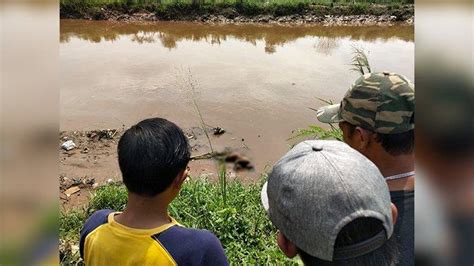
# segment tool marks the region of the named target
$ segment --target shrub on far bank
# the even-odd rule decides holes
[[[299,260],[289,260],[278,248],[276,242],[276,228],[272,225],[260,203],[260,191],[263,181],[253,184],[245,185],[237,181],[227,183],[225,187],[226,200],[224,203],[222,186],[217,182],[211,182],[205,179],[189,179],[178,196],[169,207],[170,215],[183,225],[187,227],[211,230],[221,241],[231,264],[236,265],[297,265]],[[60,214],[60,235],[62,246],[60,251],[62,260],[60,264],[75,264],[80,261],[77,248],[80,230],[86,218],[96,210],[108,208],[120,211],[125,207],[127,199],[127,191],[123,185],[111,184],[97,189],[91,197],[89,205],[82,209],[71,210]]]

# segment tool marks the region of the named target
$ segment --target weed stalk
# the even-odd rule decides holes
[[[221,159],[217,161],[218,165],[219,172],[218,173],[219,177],[219,181],[221,190],[221,195],[222,193],[224,207],[228,206],[227,205],[227,180],[226,169],[226,165],[224,160]]]
[[[207,139],[210,149],[210,153],[214,155],[214,151],[210,137],[206,129],[206,124],[204,120],[203,116],[197,101],[197,92],[198,86],[197,81],[194,80],[190,69],[188,68],[187,78],[185,81],[184,87],[190,92],[191,97],[190,97],[194,108],[196,113],[198,114],[200,121],[200,125]]]

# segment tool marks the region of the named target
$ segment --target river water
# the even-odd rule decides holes
[[[354,46],[363,48],[367,51],[373,70],[382,71],[387,70],[403,74],[413,81],[414,75],[414,30],[412,26],[388,26],[352,27],[330,26],[228,25],[214,25],[183,22],[126,23],[101,21],[61,20],[60,29],[61,91],[61,119],[60,126],[62,130],[80,130],[129,126],[144,118],[155,116],[165,117],[183,127],[197,126],[199,121],[192,104],[192,99],[196,100],[208,125],[224,127],[229,132],[215,141],[218,147],[237,146],[231,142],[241,142],[248,150],[248,155],[257,161],[257,171],[271,164],[288,150],[292,130],[313,124],[320,125],[310,107],[315,108],[324,105],[317,97],[338,102],[358,75],[349,69]]]

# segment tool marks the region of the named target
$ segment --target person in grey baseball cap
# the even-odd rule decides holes
[[[415,175],[415,89],[414,84],[402,75],[386,71],[375,73],[368,73],[358,78],[347,92],[339,104],[322,107],[317,110],[317,117],[320,122],[327,123],[338,123],[342,133],[344,142],[368,158],[377,166],[387,182],[390,192],[392,201],[399,210],[398,220],[394,232],[399,244],[401,256],[398,265],[406,266],[414,265],[414,225]]]
[[[298,254],[306,265],[394,265],[398,259],[398,250],[392,234],[397,215],[397,208],[391,203],[388,187],[378,168],[364,156],[341,141],[314,140],[301,142],[280,159],[273,168],[269,176],[268,182],[264,184],[261,194],[262,203],[272,222],[279,230],[278,245],[286,256],[292,258]]]

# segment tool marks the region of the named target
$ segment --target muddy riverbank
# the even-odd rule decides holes
[[[82,206],[87,202],[92,191],[105,184],[121,182],[121,176],[117,158],[117,144],[124,131],[124,127],[120,129],[111,129],[80,131],[60,131],[59,142],[60,174],[59,178],[60,190],[60,199],[62,208],[69,209]],[[263,173],[255,171],[255,163],[249,155],[249,147],[245,140],[219,127],[213,128],[206,128],[211,139],[214,149],[214,153],[211,152],[203,130],[199,127],[191,127],[184,130],[190,144],[192,155],[189,165],[191,178],[207,178],[212,181],[218,181],[218,160],[224,161],[226,166],[226,175],[228,180],[238,180],[244,183],[252,182]]]
[[[302,5],[294,9],[257,9],[251,12],[244,8],[234,7],[198,7],[200,8],[167,6],[165,7],[153,6],[142,8],[126,8],[116,5],[88,6],[61,5],[60,14],[61,19],[78,19],[124,21],[130,22],[145,21],[185,21],[211,23],[233,23],[294,24],[319,24],[331,26],[340,25],[350,25],[354,26],[369,25],[391,25],[395,23],[401,23],[413,26],[414,20],[414,5],[368,5],[359,7],[349,5],[331,6],[311,5]]]

